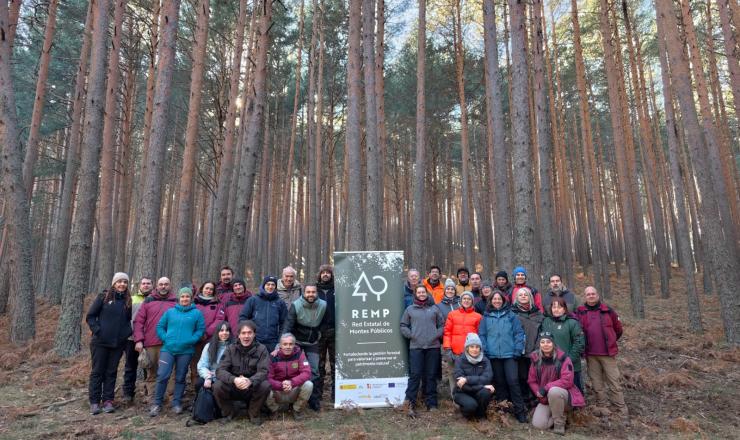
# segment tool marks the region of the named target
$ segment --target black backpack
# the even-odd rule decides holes
[[[205,424],[218,418],[222,417],[221,413],[211,389],[201,387],[193,404],[191,418],[188,422],[188,427],[191,421],[197,424]]]

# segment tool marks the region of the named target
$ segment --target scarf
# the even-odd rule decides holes
[[[477,357],[473,357],[469,354],[467,348],[464,352],[467,360],[472,364],[475,365],[482,361],[483,357],[483,352],[482,349]]]

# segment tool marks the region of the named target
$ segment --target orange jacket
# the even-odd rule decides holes
[[[459,355],[463,353],[466,338],[468,333],[478,333],[478,329],[482,316],[471,308],[467,309],[461,308],[452,311],[448,314],[443,335],[443,348],[452,350],[455,355]]]
[[[423,279],[423,284],[429,293],[434,299],[435,304],[440,302],[444,295],[444,280],[440,279],[439,283],[436,287],[432,287],[429,282],[429,278]]]

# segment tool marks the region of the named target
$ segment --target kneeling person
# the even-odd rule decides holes
[[[270,386],[267,377],[270,363],[269,354],[266,348],[255,340],[256,326],[253,321],[244,321],[239,323],[238,330],[238,342],[228,347],[216,372],[217,381],[214,388],[214,395],[223,415],[233,419],[235,415],[234,401],[248,402],[248,414],[251,422],[256,425],[261,425],[260,410],[268,395]]]
[[[292,405],[294,419],[298,420],[302,419],[302,410],[312,393],[314,386],[310,378],[312,373],[311,368],[305,354],[296,343],[296,338],[290,332],[281,336],[278,350],[276,355],[272,357],[268,375],[268,379],[271,390],[266,402],[267,406],[273,413],[277,413],[282,405]]]

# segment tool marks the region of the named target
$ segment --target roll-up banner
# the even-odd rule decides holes
[[[334,252],[336,330],[335,408],[357,407],[372,408],[396,406],[403,403],[408,378],[406,345],[401,334],[399,325],[403,310],[403,251],[363,251],[359,252]]]

